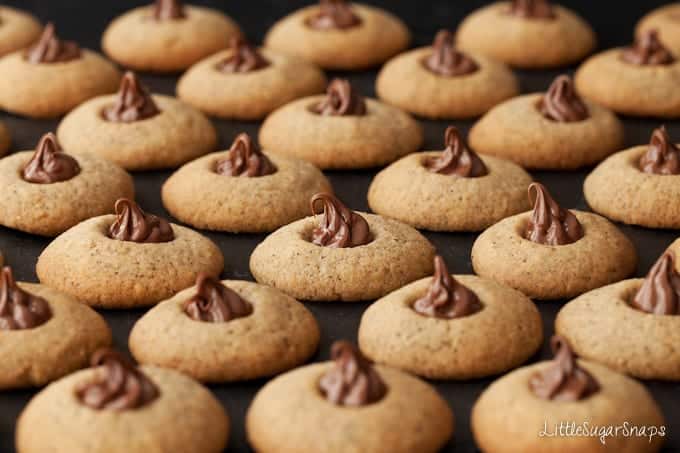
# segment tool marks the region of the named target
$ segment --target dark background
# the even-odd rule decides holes
[[[77,41],[85,47],[99,49],[99,38],[107,23],[118,14],[146,2],[126,0],[21,0],[2,3],[32,11],[42,20],[55,22],[59,36]],[[465,15],[487,2],[476,0],[408,0],[404,1],[367,0],[372,4],[386,8],[406,21],[414,34],[414,45],[427,45],[439,28],[455,28]],[[631,39],[635,22],[646,12],[665,3],[661,1],[563,0],[563,4],[576,10],[590,22],[598,34],[600,49],[626,44]],[[252,41],[261,42],[265,32],[278,18],[311,2],[302,0],[198,1],[194,4],[208,5],[221,9],[238,21]],[[475,400],[492,379],[459,382],[436,383],[456,414],[456,438],[443,450],[447,452],[476,452],[469,426],[469,413]],[[367,303],[308,303],[321,325],[322,339],[320,350],[313,360],[326,360],[331,341],[341,338],[355,339],[360,317]],[[243,423],[246,410],[253,396],[266,380],[210,387],[227,409],[233,422],[228,452],[248,452]],[[34,268],[37,256],[50,241],[0,227],[0,249],[20,280],[36,281]],[[224,278],[252,279],[248,267],[249,255],[264,235],[206,234],[220,245],[226,259]],[[666,417],[669,434],[664,452],[680,452],[680,383],[646,382],[647,386],[661,406]],[[587,209],[582,193],[582,181],[590,169],[574,172],[533,172],[534,177],[548,186],[562,206]],[[660,254],[677,236],[676,231],[659,231],[623,226],[622,230],[634,241],[640,256],[637,275],[642,276]],[[472,273],[469,255],[476,234],[427,234],[455,273]],[[366,192],[374,171],[327,172],[337,193],[354,209],[367,210]],[[0,453],[13,453],[13,435],[16,418],[35,391],[0,392]],[[58,121],[31,121],[0,113],[0,118],[9,125],[14,138],[13,151],[33,148],[43,133],[55,130]],[[135,173],[138,202],[148,211],[168,216],[160,201],[159,190],[169,172]],[[144,310],[132,311],[107,311],[103,313],[113,329],[116,347],[126,349],[129,330]],[[647,143],[653,128],[659,125],[659,121],[625,119],[627,146]],[[221,147],[226,148],[236,134],[244,130],[255,135],[260,124],[215,120],[221,139]],[[541,351],[532,361],[550,358],[547,340],[553,332],[554,316],[565,301],[539,303],[545,326],[546,340]],[[528,72],[520,71],[523,92],[544,90],[558,71]],[[440,149],[446,122],[424,121],[426,137],[425,149]],[[176,77],[146,76],[142,79],[156,92],[173,94]],[[347,75],[365,95],[373,96],[374,71]],[[680,141],[680,122],[667,122],[671,135]],[[466,132],[472,122],[454,121]]]

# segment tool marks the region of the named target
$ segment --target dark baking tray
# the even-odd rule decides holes
[[[98,49],[100,36],[109,19],[146,1],[114,0],[16,0],[3,3],[30,10],[44,21],[54,20],[61,37],[76,40],[86,47]],[[370,3],[389,9],[407,22],[414,34],[414,45],[426,45],[440,27],[454,28],[466,14],[487,2],[476,0],[403,0],[366,0]],[[598,34],[601,49],[626,44],[631,38],[634,24],[644,13],[664,3],[657,0],[624,2],[612,0],[563,0],[563,4],[576,10],[589,20]],[[265,32],[279,17],[312,1],[303,0],[203,1],[195,2],[224,10],[241,24],[251,40],[261,42]],[[439,382],[434,384],[454,410],[456,417],[456,438],[443,450],[447,452],[476,452],[469,425],[469,413],[474,402],[493,378],[463,382]],[[367,303],[307,303],[321,325],[321,346],[313,361],[326,360],[331,341],[341,338],[355,339],[360,317]],[[232,428],[228,452],[248,452],[244,428],[244,416],[253,396],[266,380],[210,386],[229,412]],[[35,260],[49,240],[0,227],[0,249],[20,280],[35,281]],[[250,253],[265,235],[239,235],[204,233],[221,247],[227,261],[222,277],[252,280],[248,265]],[[666,416],[668,434],[664,452],[680,452],[680,383],[645,382]],[[534,172],[533,176],[548,186],[563,206],[587,210],[582,193],[582,182],[590,169],[571,172]],[[620,226],[633,241],[639,253],[638,276],[642,276],[666,246],[678,236],[676,232]],[[425,233],[456,273],[472,273],[469,255],[476,234],[451,234]],[[16,418],[36,391],[0,392],[0,453],[14,453],[13,438]],[[327,172],[337,193],[354,209],[367,210],[366,192],[375,171]],[[58,121],[36,121],[0,114],[0,118],[9,125],[14,138],[13,151],[32,149],[43,132],[54,131]],[[148,211],[168,216],[160,201],[160,187],[171,172],[134,173],[138,201]],[[113,330],[116,347],[126,350],[129,330],[145,310],[102,311]],[[646,143],[653,128],[661,123],[657,120],[625,119],[627,146]],[[227,147],[237,132],[257,133],[260,124],[215,120],[220,136],[220,146]],[[550,358],[547,340],[553,332],[554,316],[565,301],[539,303],[547,338],[540,352],[531,361]],[[522,92],[542,91],[559,71],[521,72]],[[443,131],[448,122],[422,121],[426,134],[425,149],[441,149]],[[340,75],[348,77],[365,95],[374,95],[375,71]],[[156,92],[173,94],[176,77],[143,75],[143,80]],[[680,122],[666,122],[673,137],[680,140]],[[466,132],[472,122],[454,121]]]

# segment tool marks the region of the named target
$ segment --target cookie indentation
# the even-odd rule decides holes
[[[311,242],[320,246],[334,248],[356,247],[372,242],[369,225],[364,218],[347,207],[338,199],[330,193],[320,193],[313,196],[311,200],[312,215],[316,215],[318,202],[322,203],[322,211],[318,225],[312,232]]]
[[[174,234],[171,226],[166,220],[145,212],[141,209],[137,203],[129,199],[122,198],[116,201],[115,206],[116,218],[113,224],[109,228],[109,237],[116,240],[143,243],[152,243],[169,242],[174,239]]]
[[[250,315],[253,310],[252,306],[249,302],[242,298],[234,291],[224,285],[217,279],[204,273],[200,273],[197,279],[196,288],[196,294],[185,302],[184,312],[192,319],[196,321],[209,322],[216,323],[225,322]]]
[[[34,154],[28,163],[22,169],[21,175],[24,180],[32,183],[47,184],[69,180],[79,174],[81,170],[77,161],[72,157],[64,153],[58,143],[56,136],[50,132],[42,137],[37,146]]]
[[[235,139],[230,148],[228,155],[216,161],[215,172],[221,175],[240,177],[259,177],[274,174],[277,170],[276,166],[265,156],[252,140],[249,135],[245,133],[241,133]]]
[[[17,285],[10,267],[5,265],[0,274],[0,331],[5,330],[12,330],[31,329],[39,326],[47,322],[52,316],[51,310],[46,300],[40,297],[23,290]]]

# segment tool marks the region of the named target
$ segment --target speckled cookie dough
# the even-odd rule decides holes
[[[298,98],[322,93],[327,83],[325,76],[321,70],[302,59],[282,54],[266,49],[257,50],[249,46],[243,46],[222,51],[203,60],[190,68],[179,81],[177,87],[177,94],[180,99],[208,114],[223,118],[232,118],[244,120],[255,120],[263,118],[277,108]]]
[[[556,4],[549,5],[547,1],[525,2],[516,0],[512,2],[497,2],[473,12],[460,24],[456,36],[458,46],[463,50],[483,54],[516,67],[527,68],[546,68],[564,66],[577,62],[587,55],[596,47],[596,37],[594,31],[584,20],[571,10]]]
[[[469,136],[469,143],[476,152],[512,160],[526,168],[563,170],[577,168],[594,164],[621,148],[624,137],[623,125],[612,112],[591,102],[580,100],[571,87],[571,82],[564,82],[565,78],[558,78],[546,94],[532,94],[516,97],[493,108],[472,127]],[[573,101],[586,110],[585,115],[570,116]],[[546,98],[550,99],[551,111],[554,117],[548,117],[540,110]],[[567,90],[559,85],[568,83]]]
[[[269,232],[308,215],[310,198],[316,193],[332,191],[331,185],[321,172],[311,164],[300,159],[259,152],[248,136],[242,139],[242,133],[233,144],[231,150],[210,154],[187,164],[167,179],[162,189],[163,204],[172,215],[184,222],[201,229],[235,232]],[[234,161],[233,172],[224,173],[223,162]],[[264,161],[273,173],[262,174]]]
[[[301,303],[273,288],[245,281],[226,280],[220,283],[199,278],[198,286],[187,289],[153,308],[135,324],[130,334],[129,345],[133,355],[141,363],[176,369],[200,381],[219,382],[252,379],[276,374],[301,364],[315,352],[319,341],[319,328],[313,316]]]
[[[27,47],[38,39],[42,30],[41,25],[37,18],[27,12],[4,5],[0,7],[0,57],[7,54]]]
[[[146,170],[176,167],[215,149],[217,141],[217,134],[211,122],[199,111],[171,97],[162,95],[148,95],[133,74],[127,73],[117,95],[98,97],[83,104],[74,110],[61,121],[57,131],[58,137],[64,148],[77,155],[92,154],[105,158],[129,170]],[[136,99],[143,96],[150,100],[154,111],[129,119],[125,116],[139,107]],[[107,119],[103,112],[120,110],[118,119]],[[126,94],[132,91],[134,95]]]
[[[260,129],[259,140],[263,148],[273,153],[304,159],[323,169],[352,169],[373,167],[383,165],[418,149],[423,140],[423,133],[419,124],[406,113],[396,108],[372,99],[365,99],[355,93],[346,81],[336,80],[329,85],[328,95],[303,98],[281,107],[268,116]],[[322,106],[327,109],[322,112]]]
[[[295,12],[279,21],[270,29],[265,38],[265,47],[283,53],[301,57],[326,69],[343,70],[355,70],[368,68],[382,63],[407,47],[410,41],[410,33],[405,24],[397,17],[381,9],[362,4],[342,1],[322,0],[319,5],[309,6]]]
[[[228,47],[230,38],[242,35],[239,27],[232,19],[215,9],[191,5],[183,5],[177,0],[170,1],[156,0],[154,5],[144,6],[133,9],[116,18],[109,24],[102,37],[102,48],[109,57],[124,66],[142,71],[167,72],[177,72],[185,69],[204,58]]]
[[[53,24],[48,24],[38,42],[28,49],[16,51],[0,58],[0,71],[3,75],[0,79],[0,108],[11,113],[36,118],[51,118],[64,114],[83,102],[96,96],[114,92],[120,80],[120,74],[114,65],[95,52],[85,49],[80,49],[75,42],[59,40],[55,34]],[[59,50],[47,52],[48,48]],[[2,13],[0,9],[0,21]]]
[[[680,55],[680,31],[677,26],[680,21],[680,4],[676,3],[672,3],[655,9],[643,17],[638,23],[636,27],[636,35],[641,36],[650,30],[657,30],[664,45],[669,48],[674,55]]]
[[[438,33],[432,46],[412,50],[396,56],[385,64],[376,79],[376,92],[381,99],[413,114],[429,118],[467,118],[479,116],[497,104],[519,94],[519,85],[515,76],[505,65],[475,53],[468,54],[457,51],[453,44],[453,35],[447,31],[443,30]]]
[[[74,158],[61,150],[53,134],[47,134],[42,138],[35,151],[18,152],[0,160],[0,183],[5,195],[0,202],[0,225],[34,234],[49,236],[55,236],[89,218],[113,212],[114,203],[119,198],[134,198],[134,185],[130,175],[113,163],[96,156],[82,155]]]
[[[531,176],[520,167],[509,161],[490,156],[477,156],[471,153],[454,128],[448,128],[445,137],[446,151],[433,151],[411,154],[399,160],[377,174],[369,187],[368,200],[370,208],[376,213],[404,222],[417,228],[439,231],[479,231],[504,218],[527,210],[530,206],[526,196],[526,188],[531,182]],[[478,160],[484,169],[483,174],[470,176],[472,158]]]

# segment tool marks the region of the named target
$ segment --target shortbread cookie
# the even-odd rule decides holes
[[[263,118],[277,108],[298,98],[322,93],[327,82],[323,72],[312,64],[298,58],[282,54],[266,49],[256,49],[241,39],[233,37],[230,49],[220,52],[205,59],[190,68],[179,81],[177,87],[177,96],[189,104],[211,115],[224,118],[232,118],[244,120],[255,120]]]
[[[109,24],[102,37],[102,48],[109,57],[124,66],[143,71],[166,72],[175,72],[183,70],[204,58],[227,47],[231,38],[242,35],[238,25],[230,18],[218,10],[192,5],[183,5],[181,0],[155,0],[153,5],[138,7],[116,18]]]
[[[15,282],[11,269],[5,266],[0,273],[0,352],[3,362],[0,368],[0,389],[9,389],[44,385],[87,365],[90,355],[100,347],[110,346],[111,340],[111,332],[104,319],[93,310],[64,294],[43,285],[19,282]]]
[[[526,196],[526,188],[531,182],[531,176],[520,167],[509,161],[489,156],[479,156],[467,148],[456,128],[448,127],[445,134],[445,150],[440,152],[434,151],[410,154],[378,173],[369,187],[368,196],[369,205],[374,212],[406,223],[418,228],[439,231],[480,231],[504,218],[527,210],[530,206]]]
[[[89,305],[106,308],[128,308],[151,305],[168,298],[183,289],[193,285],[198,274],[203,272],[211,276],[218,276],[223,267],[223,257],[218,247],[207,238],[187,228],[172,224],[154,215],[143,212],[132,200],[120,199],[115,204],[116,215],[105,215],[84,221],[57,237],[40,255],[35,269],[41,282],[66,293]]]
[[[413,114],[430,118],[467,118],[481,115],[497,104],[519,94],[519,85],[517,79],[505,65],[478,54],[469,54],[458,51],[455,47],[453,34],[444,29],[437,34],[432,46],[416,49],[397,56],[387,62],[380,72],[376,81],[376,92],[381,99]]]
[[[680,15],[680,4],[676,3],[671,3],[653,10],[642,18],[638,23],[636,27],[636,36],[641,37],[646,34],[649,30],[658,30],[661,42],[675,55],[680,55],[680,32],[677,27]]]
[[[665,128],[661,127],[654,131],[649,145],[633,147],[610,156],[590,173],[584,183],[583,191],[589,206],[595,211],[613,220],[653,228],[680,228],[680,209],[676,203],[680,196],[680,148],[672,142]]]
[[[217,134],[211,122],[199,111],[171,97],[160,95],[150,95],[133,73],[129,72],[124,76],[117,95],[98,97],[81,105],[63,119],[58,128],[58,137],[65,149],[74,154],[93,154],[107,159],[129,170],[144,170],[176,167],[215,149],[217,141]]]
[[[27,12],[4,5],[0,7],[0,57],[7,54],[27,47],[38,39],[42,30],[40,23],[37,18]]]
[[[547,0],[531,1],[514,0],[494,3],[472,13],[460,24],[456,37],[458,46],[465,51],[484,54],[499,61],[521,68],[546,68],[564,66],[577,62],[587,55],[595,48],[596,40],[594,31],[584,20],[571,10],[556,4],[551,5]]]
[[[341,451],[354,451],[366,453],[434,453],[440,450],[454,432],[454,421],[451,409],[430,385],[404,372],[381,366],[373,367],[350,342],[338,341],[332,347],[333,362],[315,364],[293,370],[270,381],[256,395],[247,413],[246,424],[248,439],[254,450],[260,453],[333,453]]]
[[[276,374],[302,364],[316,351],[321,333],[313,316],[302,304],[273,288],[245,281],[219,280],[199,274],[196,286],[185,290],[153,308],[136,323],[131,332],[129,342],[131,352],[139,362],[175,369],[200,381],[219,382],[253,379]]]
[[[323,169],[352,169],[373,167],[389,163],[404,155],[417,150],[423,140],[422,130],[418,123],[406,113],[396,108],[372,99],[365,99],[354,91],[347,80],[336,79],[329,84],[327,95],[304,98],[288,104],[274,111],[265,121],[260,130],[259,139],[262,147],[270,152],[304,159]]]
[[[0,200],[0,225],[34,234],[49,236],[55,236],[84,220],[97,216],[113,212],[113,205],[118,198],[134,198],[134,187],[132,178],[120,167],[100,157],[88,155],[74,157],[64,152],[60,147],[54,134],[48,133],[42,137],[35,150],[19,152],[0,160],[0,184],[4,189],[5,196]]]
[[[382,296],[414,280],[431,274],[434,249],[427,239],[408,225],[374,215],[352,211],[331,194],[321,193],[314,196],[311,200],[313,217],[308,217],[285,226],[274,232],[255,248],[250,259],[250,269],[257,281],[277,288],[297,299],[325,301],[339,300],[346,301],[371,300]],[[319,207],[323,208],[320,216],[316,216]]]
[[[595,363],[576,359],[564,339],[553,339],[554,360],[542,362],[515,370],[492,383],[482,394],[473,407],[471,425],[477,445],[481,451],[492,453],[542,453],[549,451],[565,453],[604,452],[614,451],[622,453],[653,453],[659,451],[668,432],[661,411],[645,387],[636,381]]]
[[[667,345],[673,345],[680,341],[680,278],[675,260],[675,246],[662,255],[644,279],[630,279],[588,292],[570,302],[560,310],[555,322],[556,331],[568,339],[577,353],[586,359],[598,362],[618,371],[642,378],[680,381],[680,351]]]
[[[0,108],[14,114],[37,118],[55,117],[64,114],[83,102],[96,96],[114,92],[120,80],[120,74],[114,65],[95,52],[80,48],[77,43],[70,41],[62,41],[56,36],[54,26],[48,23],[37,42],[25,51],[21,50],[8,54],[0,59],[0,71],[3,75],[0,79]],[[2,10],[0,10],[0,24],[2,20]]]
[[[635,249],[630,240],[611,223],[603,217],[591,213],[561,208],[541,184],[533,183],[529,188],[529,194],[534,203],[533,211],[517,215],[503,220],[484,231],[473,244],[471,256],[473,267],[477,274],[517,289],[532,299],[552,299],[569,298],[627,277],[634,272],[637,260]]]
[[[547,93],[525,95],[511,99],[493,108],[472,127],[469,136],[470,145],[476,152],[509,159],[528,169],[572,169],[595,164],[622,147],[624,136],[623,125],[612,112],[595,104],[581,99],[575,91],[571,79],[567,76],[559,76],[551,85]]]
[[[265,47],[283,53],[301,57],[326,69],[343,70],[358,70],[378,65],[409,46],[410,34],[406,26],[400,19],[381,9],[358,3],[351,3],[344,0],[320,0],[320,4],[301,9],[280,20],[270,29],[265,38]]]
[[[311,164],[299,159],[261,152],[246,133],[238,135],[230,150],[207,155],[183,166],[166,181],[162,189],[163,204],[172,215],[185,223],[201,229],[235,232],[269,232],[308,215],[310,198],[316,193],[332,191],[330,183],[320,171]]]
[[[137,367],[122,356],[110,350],[100,350],[92,358],[93,368],[72,374],[47,387],[32,399],[19,418],[16,431],[16,449],[22,453],[40,453],[48,451],[56,453],[106,453],[114,451],[130,453],[141,453],[174,451],[186,453],[220,453],[226,447],[229,431],[229,419],[223,408],[210,391],[183,374],[170,370],[149,366]],[[42,435],[35,435],[36,426],[40,427]]]
[[[435,257],[435,273],[433,277],[420,280],[391,293],[369,306],[362,316],[358,337],[362,352],[373,361],[432,379],[472,379],[500,373],[520,365],[536,352],[542,343],[543,336],[541,316],[533,303],[521,293],[492,281],[470,275],[451,276],[441,256]]]

